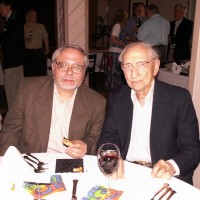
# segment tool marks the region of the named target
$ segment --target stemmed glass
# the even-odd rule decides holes
[[[116,171],[119,165],[120,151],[117,145],[110,143],[105,143],[100,146],[97,153],[98,165],[102,173],[106,175],[107,177],[108,185],[108,189],[110,189],[110,185],[109,180],[110,176],[112,176]]]

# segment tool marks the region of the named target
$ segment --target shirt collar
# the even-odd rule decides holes
[[[57,88],[54,82],[54,95],[57,99],[60,104],[72,105],[74,102],[75,97],[77,92],[77,88],[75,91],[73,95],[70,99],[66,100],[63,102],[60,101],[60,99]]]
[[[13,11],[10,11],[7,16],[6,19],[7,22],[9,18],[12,12]]]
[[[148,100],[148,102],[152,102],[153,98],[154,90],[155,80],[153,80],[153,82],[151,86],[150,90],[144,100],[145,104]],[[133,102],[138,101],[136,94],[136,93],[132,88],[131,93],[131,98]]]

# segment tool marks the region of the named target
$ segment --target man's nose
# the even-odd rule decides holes
[[[134,67],[133,66],[131,73],[131,78],[135,79],[136,78],[139,76],[138,70]]]

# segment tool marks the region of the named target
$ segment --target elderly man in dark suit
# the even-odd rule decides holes
[[[157,52],[147,43],[133,43],[126,47],[121,54],[119,58],[128,85],[123,87],[111,95],[108,102],[108,110],[105,119],[100,138],[98,142],[98,147],[105,142],[109,142],[117,144],[121,151],[122,158],[135,163],[150,167],[153,167],[152,172],[152,177],[159,177],[165,179],[169,179],[173,176],[180,176],[185,181],[192,184],[192,178],[193,172],[199,163],[200,159],[200,153],[199,130],[198,123],[194,107],[189,92],[185,89],[163,83],[155,79],[158,72],[160,63]],[[123,177],[123,168],[122,161],[116,176]]]
[[[174,14],[175,20],[173,20],[170,24],[170,34],[169,41],[171,45],[174,49],[174,59],[176,62],[180,62],[182,60],[189,60],[191,56],[191,43],[193,28],[193,22],[185,17],[186,11],[187,13],[187,8],[185,5],[181,4],[176,4],[174,8]]]
[[[86,154],[96,154],[96,144],[99,137],[104,119],[106,102],[104,97],[95,91],[82,84],[82,82],[85,76],[85,71],[88,65],[88,59],[80,46],[72,45],[59,48],[55,51],[52,57],[52,67],[53,79],[51,76],[35,77],[26,77],[21,83],[14,104],[9,110],[6,116],[2,130],[0,134],[0,153],[2,156],[10,145],[14,145],[19,149],[21,153],[34,152],[57,152],[66,153],[74,158],[78,158],[82,157]],[[62,143],[63,137],[71,139],[72,144],[67,148]]]

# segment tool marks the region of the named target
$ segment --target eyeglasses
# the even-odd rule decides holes
[[[134,64],[130,63],[122,63],[121,65],[123,70],[126,71],[132,71],[133,67],[139,71],[144,71],[144,70],[150,62],[154,60],[155,59],[157,58],[153,58],[152,60],[148,61],[141,61]]]
[[[70,64],[66,62],[57,62],[59,63],[55,62],[56,66],[57,64],[57,69],[60,71],[67,71],[69,68],[70,66],[72,70],[74,73],[81,73],[82,71],[85,67],[85,66],[78,64]]]

